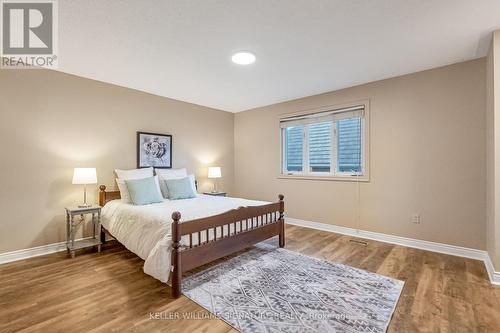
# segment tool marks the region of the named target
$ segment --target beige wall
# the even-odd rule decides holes
[[[231,192],[233,188],[233,114],[173,100],[56,72],[40,70],[0,70],[0,148],[1,155],[0,190],[0,253],[53,243],[65,240],[64,206],[81,202],[83,188],[71,185],[73,167],[97,167],[99,183],[114,186],[113,168],[136,168],[136,130],[173,134],[173,167],[187,167],[189,171],[196,174],[200,184],[200,191],[211,188],[206,176],[207,165],[217,165],[222,167],[223,177],[220,182],[220,188]],[[91,201],[96,202],[97,186],[90,187]]]
[[[0,71],[0,103],[1,187],[0,253],[62,241],[65,237],[63,206],[80,202],[82,189],[70,184],[73,167],[97,167],[99,182],[114,187],[112,169],[117,168],[134,168],[136,164],[136,131],[140,130],[173,134],[173,167],[185,167],[197,174],[201,190],[209,190],[210,182],[205,178],[208,165],[220,165],[223,169],[222,188],[237,196],[275,200],[278,193],[286,194],[287,216],[308,220],[481,249],[486,248],[486,134],[486,103],[491,97],[486,98],[486,61],[481,59],[243,112],[236,115],[56,72],[38,70]],[[278,121],[281,114],[368,99],[371,109],[370,140],[370,182],[360,184],[360,222],[356,219],[358,208],[358,186],[353,182],[277,179],[280,156]],[[488,222],[488,249],[498,249],[491,240],[500,239],[494,235],[494,224]],[[412,213],[421,213],[421,224],[411,224]],[[91,188],[91,197],[95,202],[98,186]]]
[[[307,220],[468,247],[485,250],[486,191],[485,110],[485,59],[472,61],[292,101],[239,113],[235,117],[235,193],[239,196],[271,200],[276,199],[278,193],[285,194],[286,216]],[[277,179],[280,157],[280,146],[278,120],[281,114],[345,103],[369,98],[371,111],[370,138],[370,183],[360,183],[360,223],[356,219],[358,207],[357,184],[352,182]],[[411,224],[412,213],[421,213],[421,224]]]
[[[487,249],[494,265],[496,270],[500,270],[500,91],[498,88],[500,84],[500,30],[493,33],[492,42],[486,60],[487,65],[486,80],[487,84],[486,97],[487,102],[486,109],[486,122],[487,126],[486,137],[487,159],[487,221],[486,225]]]

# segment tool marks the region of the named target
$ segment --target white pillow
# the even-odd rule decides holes
[[[126,184],[125,179],[118,179],[117,177],[116,181],[120,192],[120,195],[122,202],[127,203],[132,203],[132,200],[130,195]],[[155,181],[159,195],[162,196],[162,193],[160,188],[160,184],[159,177],[154,175]],[[143,178],[139,178],[137,179],[141,179]],[[129,180],[131,179],[126,179]]]
[[[197,191],[195,181],[195,176],[192,174],[188,175],[189,179],[190,177],[191,186],[193,190],[193,194],[194,192],[196,195]]]
[[[155,169],[156,174],[161,178],[168,179],[176,179],[180,178],[187,177],[187,172],[186,168],[181,168],[177,169]]]
[[[142,179],[144,178],[153,177],[154,174],[152,166],[148,168],[134,169],[129,170],[125,170],[115,169],[115,172],[118,178],[124,180]]]
[[[125,180],[117,178],[116,181],[117,184],[120,192],[120,195],[122,202],[127,203],[132,203],[130,195],[128,189],[126,185]]]
[[[188,177],[186,168],[181,168],[179,169],[155,169],[156,174],[160,177],[160,188],[162,192],[163,197],[167,199],[168,199],[168,190],[166,185],[165,180],[172,179],[178,179]]]

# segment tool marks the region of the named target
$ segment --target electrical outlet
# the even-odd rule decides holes
[[[420,224],[420,215],[416,213],[412,215],[412,223],[416,224]]]

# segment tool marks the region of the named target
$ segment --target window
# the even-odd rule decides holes
[[[362,136],[361,129],[361,117],[356,117],[354,118],[344,119],[340,120],[336,123],[337,127],[337,139],[338,163],[337,172],[348,172],[360,173],[362,170],[362,151],[361,140]]]
[[[282,133],[282,175],[289,176],[349,177],[358,176],[367,177],[366,162],[366,144],[365,105],[342,109],[295,116],[286,118],[280,120],[280,126]]]
[[[303,136],[304,130],[303,126],[297,126],[293,127],[286,127],[285,132],[286,170],[299,172],[303,171],[303,153],[302,155],[303,147]]]
[[[331,168],[332,146],[332,124],[328,122],[318,123],[307,125],[308,139],[309,172],[330,172]]]

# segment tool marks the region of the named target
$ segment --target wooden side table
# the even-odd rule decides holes
[[[99,253],[101,250],[101,243],[100,239],[96,237],[100,228],[101,210],[101,206],[93,206],[91,207],[82,208],[76,207],[69,207],[65,208],[66,212],[67,230],[67,240],[66,244],[68,253],[71,252],[71,257],[75,258],[75,250],[97,246]],[[85,215],[87,215],[91,213],[91,220],[93,228],[93,234],[92,238],[79,240],[75,240],[75,235],[78,229],[85,221]],[[80,217],[79,222],[74,218],[78,216]]]
[[[203,194],[207,195],[216,196],[222,196],[224,197],[228,194],[225,192],[204,192]]]

